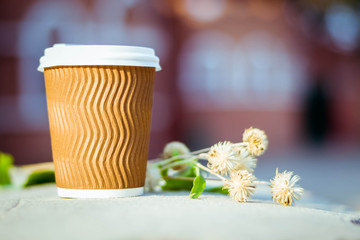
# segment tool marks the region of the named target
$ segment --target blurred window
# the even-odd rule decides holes
[[[184,100],[189,102],[190,107],[203,107],[210,103],[214,103],[220,107],[227,108],[231,107],[242,108],[256,108],[260,107],[267,108],[277,108],[288,107],[288,100],[293,99],[295,94],[300,93],[305,69],[301,69],[301,59],[288,48],[282,40],[272,34],[266,32],[254,31],[247,34],[240,39],[236,41],[229,36],[221,32],[215,31],[204,31],[189,38],[185,44],[180,57],[180,85],[181,91],[186,95]]]

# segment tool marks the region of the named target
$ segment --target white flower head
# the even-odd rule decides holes
[[[183,143],[178,141],[174,141],[165,145],[163,152],[163,159],[167,159],[173,157],[177,155],[190,155],[190,151],[188,147]],[[186,169],[187,167],[186,163],[181,165],[178,165],[171,168],[172,169],[176,171],[180,171]]]
[[[245,170],[241,171],[235,171],[230,174],[231,180],[226,180],[223,188],[228,189],[230,198],[231,197],[238,202],[247,202],[249,197],[252,195],[255,190],[256,186],[254,182],[256,178],[252,174]]]
[[[161,190],[161,186],[165,183],[163,178],[161,177],[160,173],[160,169],[148,162],[146,172],[145,187],[145,191],[148,192],[160,192]]]
[[[243,134],[243,142],[248,143],[248,150],[251,155],[255,156],[259,156],[263,154],[267,148],[268,146],[268,140],[266,135],[265,132],[259,129],[250,127],[251,128],[246,129]]]
[[[240,146],[234,145],[234,150],[238,153],[240,157],[239,159],[240,159],[235,168],[236,171],[242,170],[246,170],[251,173],[253,172],[257,165],[257,159],[253,157],[254,156],[248,154],[248,152],[244,147]]]
[[[226,142],[220,142],[216,144],[211,147],[208,153],[201,154],[200,157],[206,158],[208,161],[208,166],[214,173],[218,173],[222,175],[226,175],[231,172],[238,163],[240,159],[240,157],[233,148],[233,144],[228,141],[224,141]]]
[[[273,197],[273,201],[276,201],[275,200],[280,204],[286,205],[291,205],[294,201],[294,199],[299,200],[303,194],[304,193],[304,189],[297,185],[296,184],[300,179],[301,178],[297,175],[292,176],[294,172],[289,172],[285,171],[282,173],[278,173],[278,169],[276,169],[276,175],[273,180],[270,180],[271,184],[272,185],[270,185]]]
[[[163,158],[166,159],[171,157],[175,155],[183,155],[190,154],[190,150],[189,149],[184,143],[176,141],[174,141],[165,145],[163,152]]]

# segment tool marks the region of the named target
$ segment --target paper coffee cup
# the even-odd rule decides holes
[[[152,49],[139,47],[118,46],[82,45],[72,45],[58,44],[45,50],[45,54],[40,60],[39,71],[44,71],[51,140],[56,182],[59,196],[74,198],[97,198],[120,197],[141,195],[144,189],[150,129],[153,91],[155,72],[160,70],[159,60]]]

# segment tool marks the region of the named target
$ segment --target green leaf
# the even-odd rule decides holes
[[[28,187],[34,185],[46,183],[51,183],[55,182],[55,175],[53,170],[36,170],[30,174],[25,184],[24,183],[24,187]]]
[[[193,182],[193,186],[192,188],[189,196],[193,199],[195,199],[199,197],[202,193],[204,190],[206,186],[206,181],[202,176],[200,173],[194,180]]]
[[[9,172],[9,170],[12,166],[13,168],[13,159],[12,155],[0,152],[0,185],[9,185],[11,184],[11,180]]]
[[[162,186],[162,190],[167,191],[179,191],[184,190],[189,191],[192,189],[193,185],[193,181],[189,181],[176,179],[167,179],[166,176],[168,176],[168,169],[165,169],[161,171],[161,175],[164,179],[166,183]],[[189,167],[184,170],[180,171],[173,175],[175,177],[195,177],[197,176],[196,171],[196,167],[192,166],[190,167]]]
[[[159,168],[160,174],[162,178],[163,176],[163,178],[168,176],[168,169],[166,169],[160,170]]]
[[[165,183],[162,187],[162,190],[167,191],[179,191],[184,190],[188,191],[192,188],[193,184],[193,182],[191,181],[180,180],[174,179],[167,179],[166,178]]]
[[[187,168],[174,174],[174,176],[181,177],[195,177],[197,176],[196,171],[197,167],[191,166],[192,167],[187,167]]]
[[[205,191],[206,192],[219,193],[223,194],[228,195],[228,189],[224,189],[222,188],[224,187],[221,186],[217,187],[205,188],[204,192]]]

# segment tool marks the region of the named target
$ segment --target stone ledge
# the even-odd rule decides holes
[[[292,207],[285,207],[274,204],[270,201],[264,201],[256,198],[248,203],[238,203],[226,196],[215,194],[203,194],[200,199],[193,200],[189,198],[187,192],[169,192],[153,194],[146,194],[140,197],[111,199],[82,200],[57,198],[55,185],[45,185],[22,190],[11,191],[7,190],[0,193],[0,239],[128,239],[359,239],[360,233],[360,225],[353,224],[351,220],[359,218],[357,214],[349,212],[327,211],[299,205]]]

